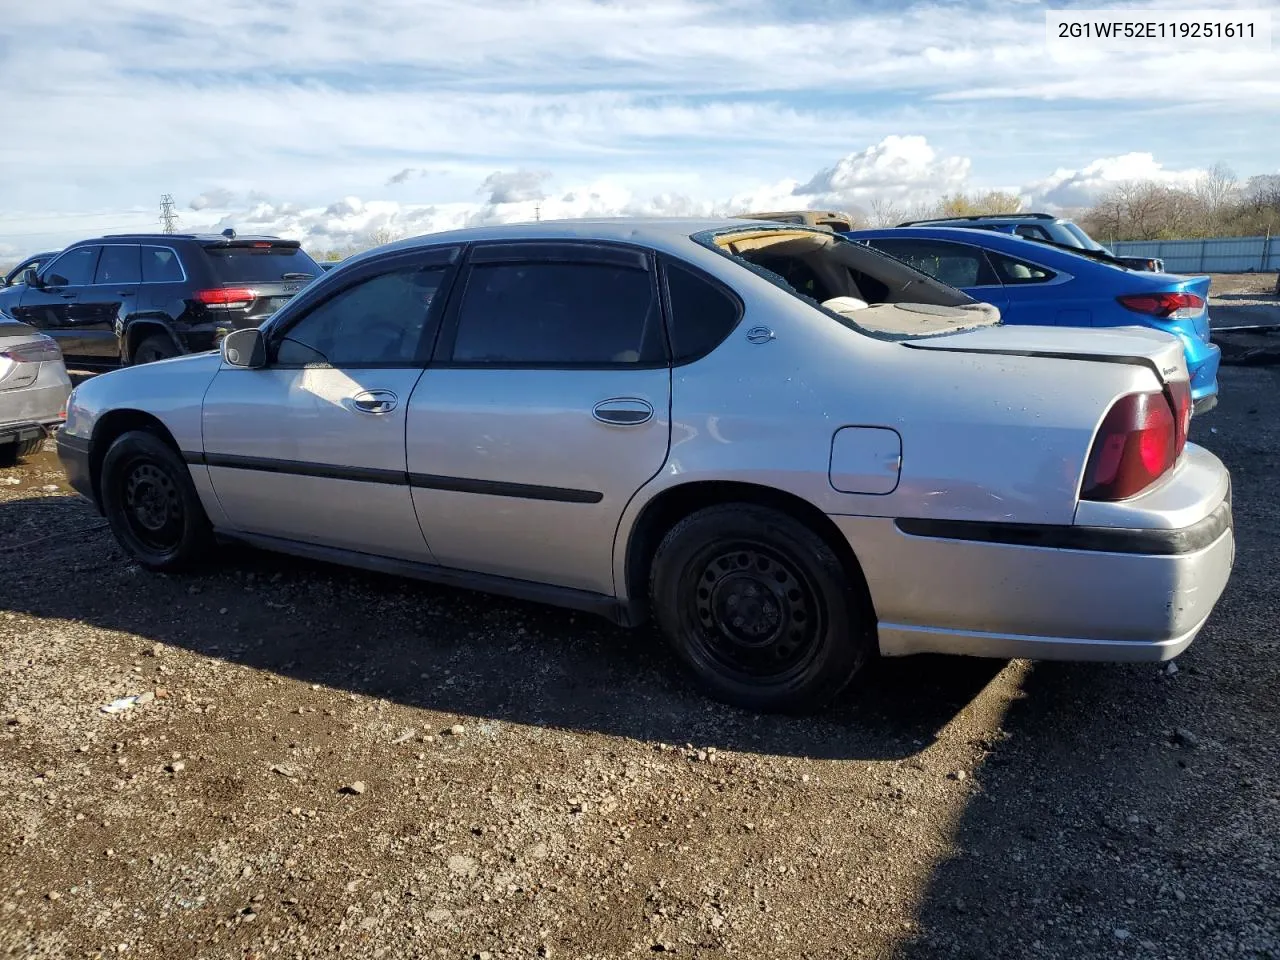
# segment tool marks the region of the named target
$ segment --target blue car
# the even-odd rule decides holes
[[[981,300],[999,308],[1005,323],[1088,327],[1145,326],[1170,332],[1183,342],[1196,412],[1204,412],[1217,404],[1220,348],[1211,342],[1207,304],[1210,280],[1208,276],[1187,277],[1124,268],[1103,255],[1085,255],[1017,236],[987,230],[952,227],[899,227],[850,231],[842,236],[852,241],[865,243]]]

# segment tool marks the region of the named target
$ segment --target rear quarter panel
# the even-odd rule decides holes
[[[729,261],[701,263],[733,285],[747,304],[740,326],[708,357],[673,371],[671,449],[665,468],[638,493],[623,515],[615,556],[615,583],[624,584],[627,535],[646,505],[662,492],[685,482],[732,480],[795,493],[829,515],[932,518],[1059,524],[1072,524],[1082,470],[1097,426],[1117,394],[1159,386],[1151,369],[1127,364],[925,350],[870,338],[847,328]],[[891,428],[903,438],[899,483],[887,494],[840,493],[830,484],[829,471],[833,434],[846,425]],[[746,330],[768,325],[777,336],[761,345],[747,341]]]

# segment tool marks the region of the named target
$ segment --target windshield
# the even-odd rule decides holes
[[[1079,240],[1084,249],[1105,252],[1109,252],[1095,241],[1081,228],[1073,222],[1069,221],[1065,221],[1062,225],[1070,234]]]

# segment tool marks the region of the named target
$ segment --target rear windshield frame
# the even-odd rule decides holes
[[[993,325],[985,318],[976,318],[972,325],[960,323],[950,329],[918,333],[891,333],[862,326],[848,316],[834,311],[790,285],[779,275],[723,248],[716,242],[716,238],[728,234],[750,232],[767,232],[792,233],[803,231],[834,239],[836,243],[856,243],[871,254],[917,274],[926,284],[947,286],[971,304],[977,304],[981,302],[956,288],[951,288],[907,263],[866,243],[842,233],[834,233],[813,228],[806,225],[778,224],[774,226],[762,221],[759,226],[743,224],[700,231],[690,236],[693,241],[730,261],[739,267],[755,274],[791,296],[807,304],[854,332],[880,341],[901,342],[957,333],[972,327],[983,327]]]

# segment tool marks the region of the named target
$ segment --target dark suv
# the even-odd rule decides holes
[[[265,236],[238,237],[230,229],[220,235],[131,234],[106,236],[73,244],[18,285],[0,290],[0,312],[33,326],[56,339],[69,365],[94,368],[141,363],[215,348],[228,331],[260,324],[323,270],[295,241]]]

